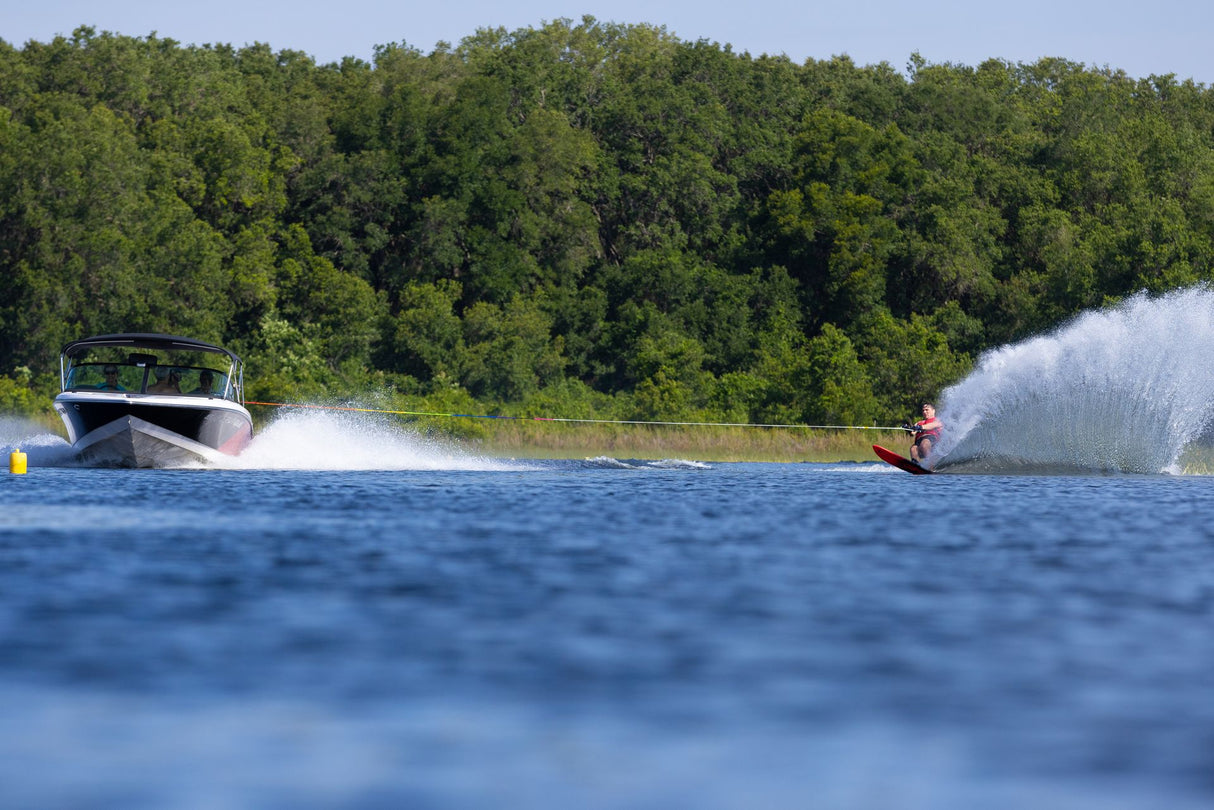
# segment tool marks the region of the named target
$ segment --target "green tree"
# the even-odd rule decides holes
[[[463,385],[475,395],[489,397],[500,401],[517,402],[562,378],[565,362],[562,352],[562,341],[551,337],[551,323],[540,302],[533,299],[517,296],[503,307],[486,302],[477,302],[463,314],[464,340],[467,350],[467,362],[463,372]]]
[[[392,368],[426,382],[433,380],[459,380],[467,362],[462,322],[455,309],[463,291],[458,283],[441,279],[434,283],[412,283],[402,291],[399,312],[396,316],[390,361]]]

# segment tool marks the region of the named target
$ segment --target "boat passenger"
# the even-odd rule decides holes
[[[96,390],[124,391],[126,390],[118,381],[118,370],[115,365],[111,364],[105,366],[103,370],[104,378],[104,382],[96,386]]]
[[[180,394],[180,373],[178,369],[161,366],[156,366],[154,372],[157,382],[147,388],[148,393],[163,393]]]
[[[944,424],[936,416],[934,405],[930,403],[923,403],[922,408],[923,419],[908,427],[914,435],[914,439],[910,452],[911,459],[922,466],[926,461],[934,446],[938,442]]]
[[[199,386],[193,390],[189,392],[191,395],[206,396],[210,397],[217,396],[213,389],[213,373],[209,370],[203,370],[199,375]]]

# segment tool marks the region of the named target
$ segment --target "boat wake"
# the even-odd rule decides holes
[[[599,456],[592,458],[587,458],[584,463],[586,467],[607,469],[650,470],[712,470],[711,464],[692,460],[676,459],[647,460],[633,459],[623,460],[608,456]]]
[[[189,462],[177,467],[186,469],[293,470],[465,470],[484,471],[525,469],[520,463],[480,456],[454,442],[426,436],[396,422],[363,414],[312,412],[294,412],[281,415],[256,435],[251,443],[239,456],[223,457],[215,463]],[[11,451],[18,448],[27,454],[29,467],[87,467],[93,465],[80,461],[70,444],[63,438],[25,420],[0,418],[0,446],[6,459]]]
[[[942,393],[940,412],[946,429],[939,446],[937,468],[961,471],[1104,472],[1149,473],[1177,472],[1182,453],[1194,443],[1210,443],[1214,417],[1214,378],[1207,359],[1214,355],[1214,291],[1204,286],[1155,297],[1139,294],[1112,309],[1084,314],[1052,333],[985,353],[971,375]]]
[[[519,470],[521,465],[505,460],[479,455],[452,441],[424,435],[392,419],[363,414],[306,411],[284,413],[255,435],[251,444],[238,456],[227,458],[212,466],[227,469],[344,470]]]
[[[62,437],[46,430],[46,428],[24,419],[9,417],[0,417],[0,452],[6,460],[10,453],[18,449],[26,454],[28,465],[32,467],[62,467],[81,466],[71,445]]]

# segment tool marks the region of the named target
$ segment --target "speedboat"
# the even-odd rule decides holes
[[[203,462],[213,463],[240,453],[253,438],[252,417],[243,405],[243,364],[239,357],[226,349],[189,338],[147,333],[128,333],[93,336],[67,344],[61,354],[61,391],[53,403],[64,422],[73,447],[83,461],[100,466],[148,468],[176,467]]]

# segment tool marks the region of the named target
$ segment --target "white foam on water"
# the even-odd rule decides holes
[[[684,470],[709,470],[713,468],[707,463],[692,460],[678,459],[661,459],[649,463],[648,467],[659,469]]]
[[[880,460],[873,461],[853,462],[827,464],[814,464],[814,468],[825,472],[840,473],[881,474],[893,474],[902,472],[897,468]]]
[[[427,436],[392,420],[369,415],[307,411],[284,413],[255,435],[251,444],[239,456],[223,460],[217,466],[227,469],[351,470],[519,470],[520,464],[475,454],[454,441]]]
[[[188,464],[190,468],[326,470],[520,470],[521,464],[479,455],[453,441],[426,436],[393,420],[366,415],[307,411],[282,414],[256,435],[248,448],[239,457],[225,458],[217,464]],[[90,466],[78,459],[70,444],[63,438],[28,420],[14,417],[0,417],[0,451],[5,459],[16,448],[25,453],[29,467],[67,467]]]
[[[5,416],[0,418],[0,452],[5,460],[14,450],[20,450],[27,455],[27,465],[34,467],[74,466],[78,463],[75,454],[70,445],[64,438],[48,431],[44,427],[26,419]]]
[[[709,470],[713,468],[708,463],[691,460],[677,459],[646,460],[640,459],[621,460],[609,456],[600,456],[591,458],[585,458],[585,462],[588,466],[612,469],[629,469],[642,470],[646,469],[667,470]]]
[[[598,456],[591,458],[584,459],[589,465],[598,467],[622,469],[640,469],[640,465],[627,463],[609,456]]]
[[[1114,308],[1084,314],[1053,332],[983,354],[971,375],[942,393],[940,415],[946,427],[938,449],[937,466],[967,465],[991,469],[1020,468],[1143,473],[1159,473],[1173,468],[1186,446],[1202,438],[1214,424],[1214,291],[1204,285],[1155,297],[1139,293]]]

